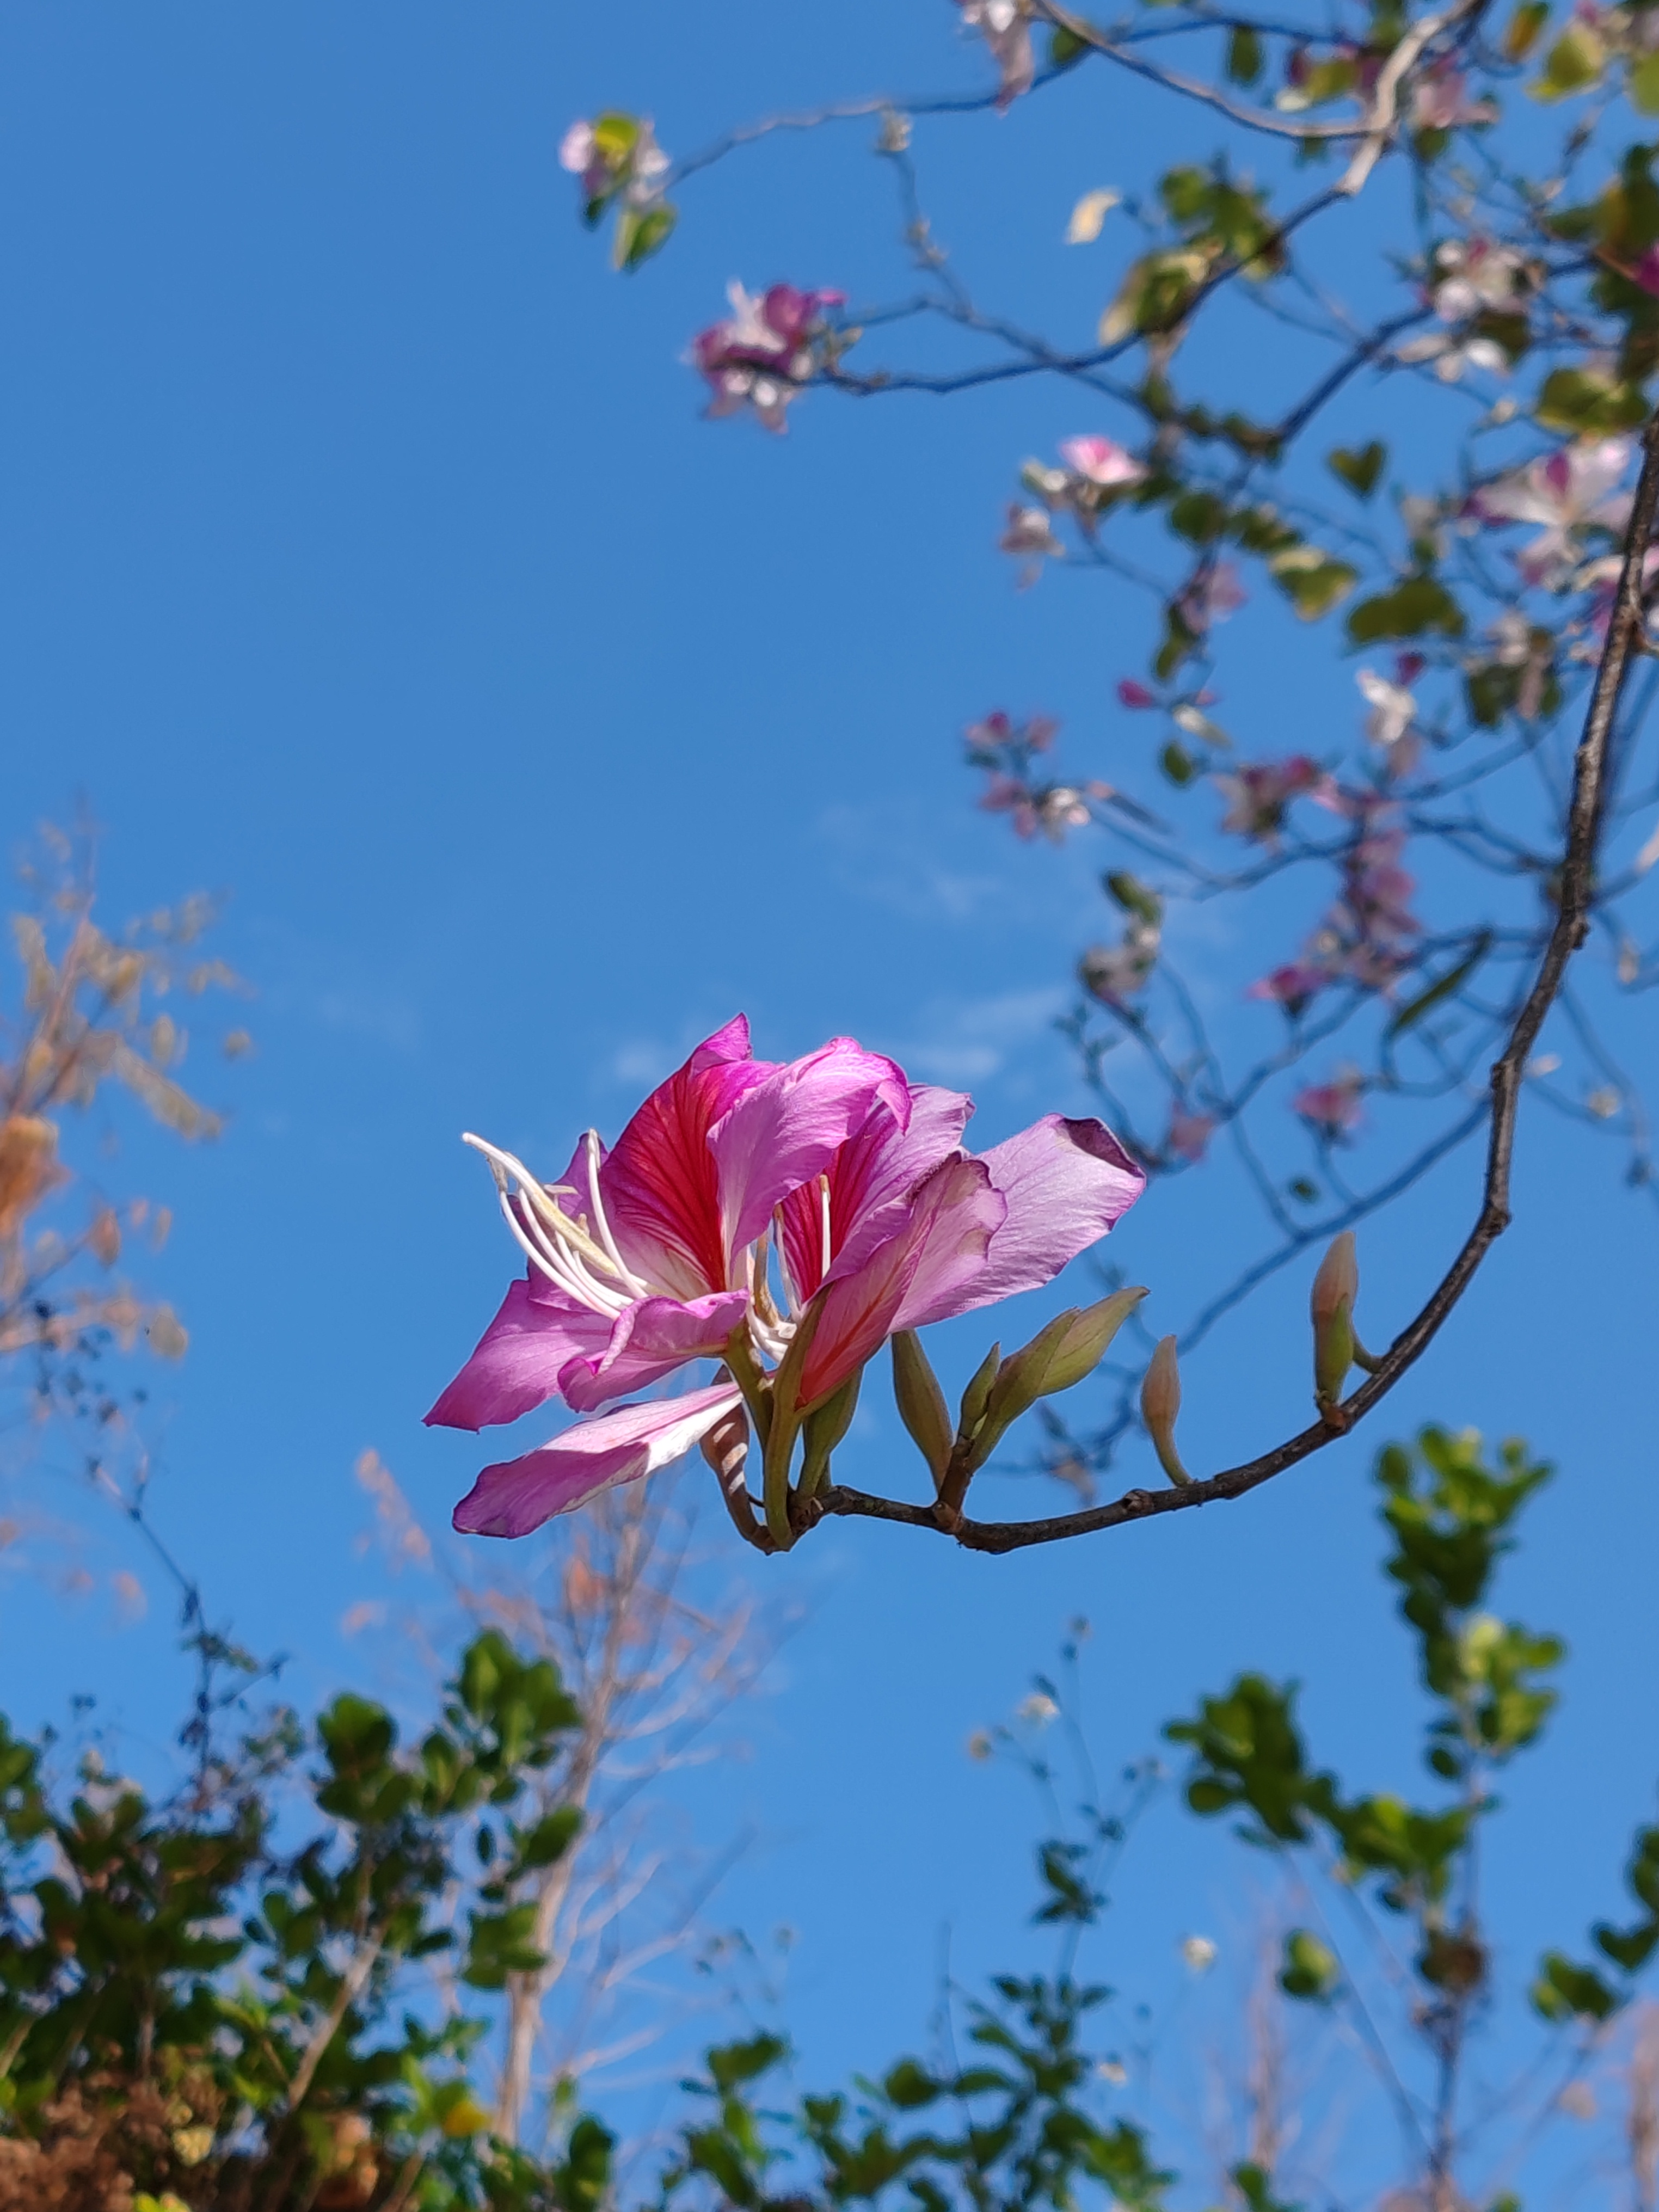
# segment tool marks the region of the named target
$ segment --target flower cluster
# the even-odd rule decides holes
[[[1109,1229],[1141,1193],[1145,1176],[1103,1123],[1049,1115],[977,1158],[961,1146],[971,1098],[909,1081],[897,1064],[843,1038],[787,1064],[756,1060],[741,1016],[709,1037],[644,1102],[611,1149],[587,1131],[559,1181],[544,1184],[509,1152],[469,1137],[490,1164],[504,1220],[528,1262],[475,1351],[426,1419],[465,1430],[514,1420],[554,1398],[586,1418],[526,1455],[486,1468],[454,1516],[465,1533],[520,1536],[611,1485],[648,1475],[719,1431],[723,1449],[752,1415],[767,1453],[769,1522],[778,1542],[790,1541],[786,1491],[790,1453],[804,1429],[821,1475],[851,1413],[862,1368],[888,1339],[1042,1285]],[[672,1398],[614,1405],[702,1358],[724,1363],[714,1382]],[[775,1519],[771,1479],[781,1454],[784,1486]]]
[[[582,219],[594,228],[614,204],[617,216],[611,252],[615,266],[632,269],[661,246],[674,227],[677,213],[664,196],[664,183],[672,164],[655,140],[651,119],[612,111],[572,123],[560,145],[561,167],[577,177],[582,198]]]
[[[1054,843],[1062,842],[1067,830],[1085,826],[1092,819],[1091,805],[1115,798],[1112,786],[1094,779],[1076,787],[1040,776],[1036,763],[1051,746],[1060,725],[1050,718],[1034,716],[1019,724],[999,709],[968,728],[963,737],[969,763],[988,773],[988,783],[979,803],[986,811],[1009,813],[1016,833],[1028,841],[1040,830]]]
[[[1092,434],[1068,438],[1058,447],[1063,465],[1055,467],[1031,459],[1020,471],[1021,484],[1042,504],[1011,503],[1000,548],[1030,563],[1021,580],[1032,581],[1042,559],[1062,557],[1065,546],[1054,528],[1054,517],[1069,514],[1086,538],[1092,537],[1100,520],[1130,491],[1147,479],[1150,471],[1124,447],[1105,436]]]
[[[1334,788],[1327,774],[1307,755],[1295,754],[1276,762],[1242,764],[1238,769],[1215,775],[1214,781],[1229,804],[1221,825],[1223,830],[1267,846],[1274,845],[1283,827],[1288,805],[1297,797],[1310,796],[1328,803]]]
[[[781,283],[754,295],[734,279],[727,289],[732,315],[702,330],[693,341],[689,358],[708,383],[712,395],[708,412],[711,418],[725,417],[750,407],[767,429],[781,433],[787,428],[787,408],[818,370],[823,341],[828,333],[824,311],[843,305],[845,295],[831,290],[802,290]]]
[[[978,32],[988,46],[998,68],[1000,78],[999,106],[1005,108],[1016,98],[1030,90],[1035,79],[1035,60],[1030,23],[1024,0],[957,0],[963,27]]]
[[[1386,991],[1410,964],[1421,926],[1409,906],[1416,879],[1401,865],[1407,837],[1389,799],[1374,790],[1341,791],[1333,804],[1356,823],[1357,833],[1342,854],[1339,893],[1299,958],[1276,969],[1251,987],[1248,995],[1277,1004],[1293,1019],[1297,1018],[1316,994],[1332,982],[1345,982],[1360,989]]]
[[[1454,383],[1469,368],[1506,374],[1514,352],[1525,340],[1524,316],[1529,271],[1522,253],[1476,234],[1467,239],[1442,241],[1431,258],[1428,296],[1437,318],[1447,328],[1412,339],[1398,349],[1398,359],[1407,362],[1432,362],[1441,380]],[[1506,346],[1497,333],[1505,332],[1511,342]]]
[[[1540,532],[1515,556],[1523,580],[1530,586],[1559,591],[1573,585],[1583,554],[1582,532],[1591,527],[1621,532],[1630,515],[1631,495],[1615,490],[1628,467],[1633,449],[1629,439],[1613,437],[1589,442],[1575,441],[1480,488],[1473,496],[1469,510],[1476,520],[1495,526],[1516,521],[1541,525]]]
[[[1362,1118],[1363,1079],[1352,1068],[1345,1068],[1328,1082],[1305,1086],[1292,1100],[1292,1109],[1322,1142],[1329,1144],[1345,1141],[1357,1128]]]

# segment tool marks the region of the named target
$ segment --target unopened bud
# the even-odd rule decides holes
[[[992,1389],[999,1371],[1000,1362],[1000,1344],[994,1344],[967,1386],[961,1401],[958,1434],[963,1440],[971,1442],[977,1435],[984,1421]]]
[[[1358,1297],[1358,1282],[1355,1234],[1351,1229],[1339,1233],[1328,1249],[1315,1276],[1310,1296],[1310,1312],[1316,1328],[1333,1317],[1339,1304],[1346,1299],[1351,1316]]]
[[[1048,1395],[1070,1388],[1092,1373],[1123,1323],[1148,1292],[1144,1287],[1124,1288],[1076,1315],[1050,1358],[1042,1384],[1042,1395]]]
[[[1310,1312],[1314,1330],[1314,1358],[1316,1405],[1324,1409],[1335,1406],[1340,1401],[1356,1348],[1352,1315],[1359,1285],[1353,1231],[1342,1231],[1331,1244],[1316,1275],[1310,1297]]]
[[[952,1438],[943,1390],[915,1331],[902,1330],[890,1339],[895,1397],[903,1424],[933,1472],[936,1485],[942,1480],[951,1456]]]
[[[1179,1457],[1173,1435],[1180,1408],[1182,1395],[1176,1354],[1176,1339],[1171,1334],[1159,1340],[1143,1380],[1140,1404],[1143,1422],[1156,1449],[1162,1467],[1171,1481],[1182,1485],[1192,1480]]]

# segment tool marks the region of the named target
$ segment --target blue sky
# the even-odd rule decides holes
[[[193,1334],[157,1413],[156,1518],[250,1644],[289,1651],[302,1698],[385,1664],[338,1622],[377,1583],[352,1463],[374,1446],[435,1528],[477,1465],[476,1446],[418,1424],[496,1302],[510,1260],[463,1127],[546,1158],[590,1121],[613,1131],[646,1084],[740,1006],[772,1056],[847,1030],[977,1095],[983,1140],[1084,1100],[1053,1022],[1076,946],[1099,927],[1093,852],[1025,849],[971,805],[957,733],[991,704],[1053,708],[1094,766],[1115,740],[1110,683],[1135,662],[1101,595],[1057,577],[1021,599],[992,542],[1014,463],[1086,421],[1075,398],[1033,388],[952,406],[802,404],[786,441],[705,422],[680,350],[735,276],[881,289],[898,270],[884,179],[845,144],[798,139],[701,180],[668,253],[625,283],[576,224],[556,148],[567,119],[610,100],[649,111],[677,153],[738,116],[853,91],[981,82],[942,3],[629,12],[380,4],[227,10],[15,8],[0,26],[0,653],[8,726],[3,825],[11,843],[83,795],[105,828],[104,903],[113,917],[201,885],[228,894],[221,949],[252,984],[256,1057],[221,1069],[204,1023],[191,1071],[233,1117],[223,1143],[191,1157],[124,1122],[121,1176],[174,1205],[178,1229],[155,1274]],[[753,1752],[686,1785],[686,1816],[706,1844],[751,1837],[718,1911],[755,1932],[795,1925],[793,2027],[821,2075],[921,2033],[945,1925],[964,1974],[1019,1951],[1032,1812],[1017,1789],[963,1756],[969,1730],[1008,1711],[1072,1615],[1089,1615],[1096,1739],[1111,1762],[1146,1748],[1160,1720],[1246,1664],[1307,1676],[1313,1729],[1374,1783],[1410,1784],[1410,1723],[1363,1475],[1375,1443],[1429,1417],[1527,1435],[1564,1468],[1513,1579],[1520,1612],[1572,1638],[1569,1720],[1515,1794],[1533,1853],[1492,1873],[1522,1943],[1576,1937],[1551,1911],[1571,1881],[1606,1911],[1629,1829],[1652,1808],[1659,1709],[1629,1692],[1656,1673],[1652,1214],[1620,1188],[1612,1152],[1536,1121],[1522,1141],[1516,1230],[1379,1429],[1237,1506],[997,1562],[876,1526],[830,1526],[787,1565],[738,1557],[710,1522],[711,1575],[805,1611],[744,1726]],[[1045,120],[1012,117],[991,161],[939,135],[941,189],[986,277],[1057,325],[1088,326],[1103,279],[1057,242],[1071,200],[1143,151],[1146,105],[1121,98],[1108,146],[1069,87]],[[0,1586],[0,1696],[31,1723],[84,1689],[141,1745],[164,1738],[184,1689],[158,1585],[145,1623],[16,1576]],[[1190,1374],[1183,1442],[1195,1467],[1235,1460],[1304,1418],[1304,1279],[1268,1289]],[[1161,1987],[1180,1933],[1238,1918],[1235,1862],[1170,1816],[1125,1875],[1114,1977]],[[1195,1176],[1130,1217],[1116,1255],[1176,1313],[1242,1229],[1224,1190]],[[1365,1243],[1367,1312],[1407,1314],[1472,1206],[1469,1157],[1445,1166]],[[838,1466],[870,1487],[908,1481],[896,1420],[876,1390]],[[40,1498],[80,1528],[97,1575],[136,1561],[65,1470]],[[1353,715],[1350,675],[1315,672],[1273,716]],[[961,1330],[942,1357],[965,1370],[981,1344]]]

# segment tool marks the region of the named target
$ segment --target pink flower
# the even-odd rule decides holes
[[[1516,559],[1528,584],[1558,586],[1568,579],[1577,557],[1576,533],[1590,524],[1620,531],[1629,514],[1630,495],[1613,490],[1628,467],[1632,450],[1629,439],[1615,437],[1596,441],[1575,441],[1478,490],[1471,506],[1478,518],[1493,525],[1512,520],[1543,524],[1541,533],[1523,547]]]
[[[978,1158],[955,1147],[972,1103],[960,1095],[918,1086],[907,1128],[879,1122],[844,1147],[817,1190],[799,1192],[783,1208],[782,1245],[790,1287],[814,1327],[799,1382],[804,1402],[822,1401],[859,1370],[890,1334],[965,1314],[1048,1281],[1067,1261],[1105,1235],[1141,1194],[1146,1176],[1103,1123],[1050,1115]],[[930,1154],[938,1163],[915,1179]]]
[[[688,358],[704,377],[713,395],[708,411],[712,418],[725,417],[750,405],[766,428],[780,433],[787,427],[786,410],[818,367],[812,341],[824,309],[842,304],[845,295],[832,291],[802,291],[786,284],[774,284],[763,295],[750,295],[734,279],[727,289],[733,314],[696,335]]]
[[[1632,280],[1639,288],[1651,295],[1659,296],[1659,244],[1646,249],[1629,273]]]
[[[1229,802],[1221,829],[1257,842],[1273,843],[1282,826],[1288,805],[1297,795],[1322,796],[1329,781],[1311,758],[1297,753],[1279,762],[1242,765],[1237,771],[1216,775],[1214,781]]]
[[[1006,108],[1014,99],[1030,89],[1035,77],[1035,62],[1030,24],[1020,0],[957,0],[963,26],[981,32],[998,66],[1000,78],[1000,107]]]
[[[663,180],[672,164],[655,140],[652,119],[613,113],[593,119],[579,118],[568,127],[561,143],[559,156],[562,167],[576,177],[592,219],[607,202],[620,191],[629,204],[641,209],[660,201]]]
[[[723,1358],[736,1336],[763,1373],[811,1322],[802,1407],[848,1380],[872,1352],[864,1315],[902,1311],[882,1334],[961,1311],[1042,1283],[1107,1230],[1139,1194],[1144,1178],[1102,1124],[1048,1119],[975,1162],[957,1146],[971,1100],[909,1083],[895,1063],[842,1038],[791,1064],[755,1061],[741,1017],[708,1039],[641,1106],[610,1152],[589,1131],[560,1183],[543,1186],[513,1156],[471,1139],[491,1163],[502,1211],[529,1263],[465,1365],[426,1418],[464,1429],[512,1420],[555,1396],[581,1413],[665,1377],[694,1359]],[[666,1466],[735,1408],[738,1387],[724,1383],[681,1397],[605,1413],[523,1458],[488,1468],[457,1514],[457,1527],[483,1534],[520,1534],[606,1486]]]
[[[1435,63],[1416,80],[1412,94],[1412,121],[1417,130],[1449,130],[1468,125],[1489,123],[1496,119],[1496,109],[1491,100],[1469,100],[1464,74],[1449,58]]]
[[[1152,708],[1158,704],[1156,695],[1146,686],[1133,679],[1125,678],[1119,681],[1116,689],[1119,702],[1127,708],[1135,710]]]
[[[1308,962],[1298,962],[1280,966],[1249,987],[1246,996],[1278,1004],[1293,1018],[1299,1016],[1317,993],[1333,980],[1328,970]]]
[[[1215,622],[1224,619],[1246,603],[1248,597],[1236,564],[1224,559],[1202,564],[1176,600],[1176,610],[1194,635],[1202,637]]]
[[[1172,1108],[1164,1147],[1166,1153],[1194,1164],[1203,1158],[1215,1127],[1213,1116],[1194,1112],[1179,1104]]]
[[[1146,988],[1155,969],[1162,936],[1157,926],[1139,919],[1131,921],[1121,941],[1115,946],[1091,946],[1083,953],[1078,973],[1085,989],[1100,1002],[1117,1008]]]
[[[1059,452],[1070,470],[1092,486],[1107,489],[1144,481],[1148,470],[1120,445],[1102,435],[1073,437],[1061,442]]]
[[[1324,1143],[1343,1141],[1362,1120],[1363,1081],[1357,1073],[1349,1070],[1327,1084],[1306,1086],[1292,1099],[1292,1109]]]
[[[1054,532],[1048,512],[1043,507],[1010,502],[1006,522],[998,549],[1024,562],[1018,580],[1020,589],[1029,588],[1040,576],[1042,560],[1064,558],[1066,547]]]
[[[1444,323],[1462,323],[1488,309],[1500,312],[1510,307],[1516,299],[1523,264],[1522,254],[1480,235],[1443,242],[1433,253],[1433,308]]]
[[[554,1515],[572,1510],[604,1489],[657,1472],[683,1455],[741,1402],[737,1386],[726,1382],[675,1399],[638,1404],[576,1425],[551,1443],[512,1461],[486,1467],[454,1513],[453,1524],[460,1533],[512,1538],[528,1534]]]

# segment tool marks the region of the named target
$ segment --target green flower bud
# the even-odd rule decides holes
[[[942,1481],[951,1455],[952,1435],[942,1389],[915,1331],[897,1331],[890,1340],[895,1397],[904,1426],[933,1472],[936,1486]]]
[[[1184,1484],[1192,1479],[1182,1462],[1175,1441],[1174,1431],[1182,1399],[1175,1336],[1170,1335],[1159,1340],[1144,1378],[1141,1394],[1141,1418],[1157,1451],[1162,1468],[1173,1483]]]

